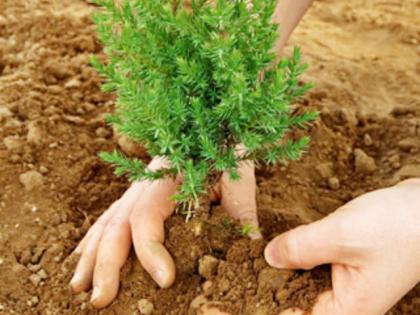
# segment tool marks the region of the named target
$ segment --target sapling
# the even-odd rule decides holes
[[[298,159],[309,142],[308,136],[295,140],[287,134],[296,127],[304,127],[317,116],[312,112],[298,114],[292,102],[310,88],[310,84],[301,84],[298,79],[307,67],[300,62],[300,49],[295,49],[292,56],[276,63],[276,57],[272,50],[278,35],[278,25],[271,23],[277,0],[193,0],[189,2],[170,0],[126,0],[116,5],[113,0],[95,0],[103,8],[93,17],[108,60],[105,64],[94,58],[93,63],[99,73],[107,79],[102,90],[116,92],[118,97],[115,112],[109,119],[119,132],[142,144],[152,157],[159,156],[168,160],[168,166],[152,172],[140,159],[126,157],[118,151],[100,154],[104,160],[115,165],[117,175],[125,175],[131,180],[155,180],[165,177],[182,177],[182,183],[174,197],[180,208],[185,211],[188,219],[206,203],[207,193],[225,171],[232,180],[239,180],[238,167],[241,162],[250,161],[272,164],[280,161]]]

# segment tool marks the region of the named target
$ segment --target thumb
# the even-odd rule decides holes
[[[268,264],[274,267],[284,269],[311,269],[318,265],[333,263],[342,263],[348,255],[341,244],[343,244],[340,236],[344,234],[340,229],[340,225],[336,216],[329,216],[312,224],[300,226],[273,239],[267,246],[265,250],[265,258]]]
[[[220,182],[221,207],[231,216],[236,219],[240,220],[242,224],[249,224],[253,230],[249,236],[253,239],[261,238],[261,234],[259,231],[256,200],[256,182],[254,168],[255,170],[254,164],[249,161],[239,163],[238,173],[240,177],[239,181],[234,181],[229,178],[229,174],[225,173],[223,175]]]

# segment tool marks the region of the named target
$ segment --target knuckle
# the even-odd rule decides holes
[[[106,228],[105,232],[108,232],[123,228],[128,224],[128,220],[125,219],[117,216],[111,218],[106,226]]]
[[[241,210],[237,213],[237,217],[238,219],[243,221],[248,220],[256,220],[257,218],[257,214],[255,209],[243,209],[245,210]]]
[[[298,266],[302,266],[302,259],[300,251],[297,240],[294,234],[289,234],[286,238],[282,249],[289,262],[293,265]]]

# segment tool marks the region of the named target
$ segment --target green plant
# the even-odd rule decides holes
[[[258,232],[258,229],[256,228],[252,225],[248,223],[246,223],[240,227],[238,231],[241,236],[248,236],[252,233],[254,232]]]
[[[233,224],[234,224],[231,219],[227,218],[223,218],[221,221],[222,226],[227,230],[233,229],[232,228]]]
[[[109,60],[105,65],[94,59],[93,64],[108,81],[103,85],[103,91],[115,91],[118,97],[115,113],[108,120],[122,133],[144,145],[151,156],[164,156],[170,163],[170,167],[157,171],[147,170],[146,166],[140,159],[130,159],[117,152],[100,154],[104,160],[115,165],[117,174],[128,176],[130,180],[150,179],[155,180],[165,176],[183,175],[183,182],[174,198],[188,213],[188,218],[200,205],[200,201],[212,185],[217,182],[223,172],[229,172],[231,179],[238,179],[238,163],[245,160],[260,161],[272,164],[282,160],[298,159],[309,141],[308,137],[293,140],[285,135],[295,127],[304,127],[317,116],[315,112],[296,114],[292,102],[309,89],[311,85],[298,83],[299,75],[306,69],[306,65],[300,63],[299,49],[295,49],[292,57],[283,59],[276,64],[272,48],[278,35],[276,25],[270,22],[277,0],[218,0],[210,2],[203,0],[192,0],[189,5],[179,0],[138,0],[122,1],[120,6],[115,5],[113,0],[95,0],[103,8],[94,17],[99,36]],[[236,148],[242,143],[246,150],[239,155]]]

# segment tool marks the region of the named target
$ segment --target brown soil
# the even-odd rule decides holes
[[[91,8],[81,0],[1,0],[0,6],[0,314],[139,314],[137,303],[147,310],[153,304],[155,314],[195,314],[189,303],[201,293],[236,314],[274,315],[291,305],[310,308],[317,294],[330,285],[328,266],[309,272],[284,272],[268,268],[262,257],[263,242],[240,237],[233,229],[224,227],[222,217],[218,212],[207,222],[195,222],[185,225],[181,217],[174,216],[167,223],[167,245],[179,268],[176,284],[168,290],[160,290],[142,268],[133,253],[122,270],[121,290],[116,301],[105,310],[95,311],[88,305],[88,294],[71,295],[68,286],[74,261],[67,258],[90,225],[128,186],[126,182],[113,176],[111,169],[96,157],[98,150],[109,150],[117,145],[111,129],[103,123],[103,115],[113,109],[113,98],[99,91],[100,80],[88,63],[90,53],[101,54],[89,16]],[[301,46],[311,67],[305,79],[317,82],[317,87],[301,102],[303,106],[321,110],[321,118],[311,131],[313,142],[310,151],[301,161],[285,166],[258,170],[259,212],[263,234],[266,240],[297,225],[319,219],[344,203],[365,192],[392,184],[403,178],[420,176],[420,102],[419,51],[420,27],[415,22],[419,6],[417,0],[351,1],[319,0],[296,31],[291,43]],[[420,314],[419,285],[387,314]],[[195,236],[191,226],[202,223],[201,235]]]

